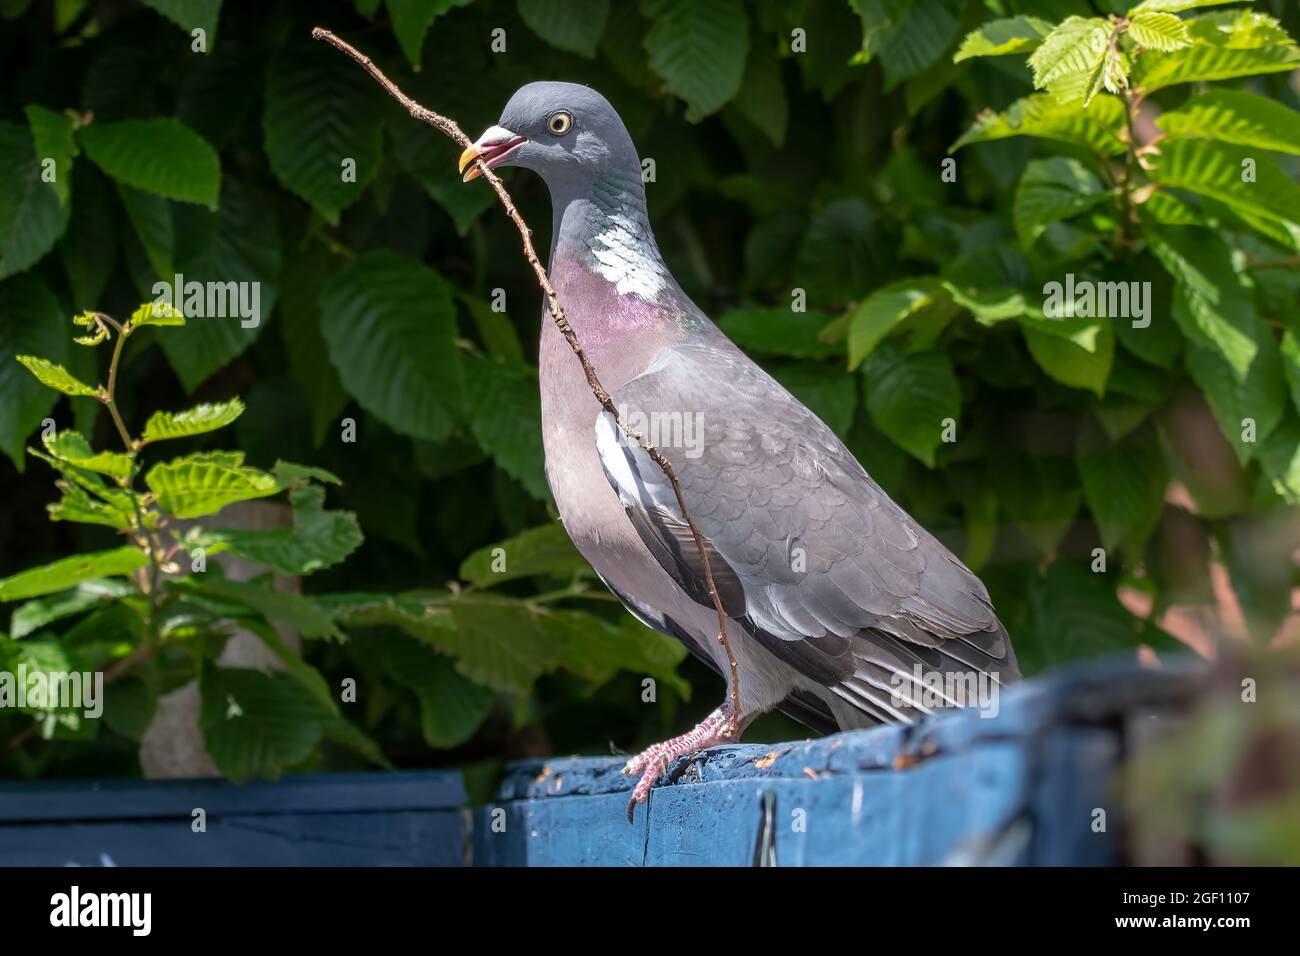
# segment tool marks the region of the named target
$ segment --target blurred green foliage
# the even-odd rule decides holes
[[[486,184],[461,185],[451,142],[407,116],[349,60],[308,36],[325,25],[369,54],[412,96],[475,132],[492,124],[514,88],[540,78],[589,83],[612,100],[656,174],[647,191],[658,242],[682,286],[733,338],[844,437],[876,480],[985,578],[1027,670],[1123,649],[1176,646],[1155,623],[1168,606],[1209,597],[1211,560],[1225,564],[1253,636],[1267,642],[1290,613],[1300,476],[1300,119],[1296,118],[1299,10],[1283,0],[1226,8],[1180,0],[966,0],[479,0],[236,3],[217,0],[0,0],[0,496],[0,597],[19,602],[0,642],[0,663],[40,658],[108,669],[155,641],[112,688],[107,722],[0,710],[0,772],[27,775],[137,772],[137,742],[158,695],[197,675],[209,751],[232,777],[377,759],[407,766],[636,745],[713,706],[718,682],[672,643],[634,624],[592,578],[553,520],[542,467],[535,362],[541,297]],[[266,494],[298,487],[287,531],[300,562],[244,541],[255,562],[308,576],[300,604],[273,590],[270,576],[236,587],[170,574],[149,599],[148,568],[91,562],[12,578],[31,566],[122,547],[124,528],[71,515],[67,473],[121,443],[103,401],[107,350],[73,343],[72,315],[90,309],[125,318],[177,273],[192,281],[260,283],[260,322],[203,318],[129,339],[114,399],[134,435],[157,410],[247,407],[179,440],[186,473],[233,443]],[[274,642],[273,620],[315,639],[281,680],[209,667],[235,624]],[[1134,281],[1150,294],[1120,316],[1054,303],[1049,284],[1112,291]],[[364,536],[345,561],[310,559],[321,514],[349,515]],[[141,445],[107,485],[146,476],[143,504],[178,518],[192,514],[147,481],[166,462]],[[550,204],[538,179],[520,171],[505,177],[537,237],[549,235]],[[322,717],[300,690],[327,687],[333,702],[351,678],[358,694]],[[60,365],[69,379],[31,376],[19,354]],[[25,453],[30,444],[65,476],[54,505],[47,466]],[[329,470],[287,477],[272,466],[286,459]],[[799,733],[774,716],[753,737]],[[1141,616],[1116,598],[1121,588],[1142,596]],[[656,679],[657,706],[642,702],[644,678]],[[250,720],[232,732],[230,704]]]

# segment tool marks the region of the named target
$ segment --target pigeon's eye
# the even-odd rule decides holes
[[[572,125],[572,115],[565,111],[558,111],[550,115],[547,122],[548,130],[553,134],[558,136],[563,135],[568,132]]]

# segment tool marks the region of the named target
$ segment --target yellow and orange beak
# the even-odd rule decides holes
[[[477,141],[465,149],[460,156],[458,169],[463,175],[463,182],[468,182],[480,176],[483,167],[492,168],[504,162],[508,155],[527,142],[527,138],[516,134],[500,126],[493,126],[484,132]]]

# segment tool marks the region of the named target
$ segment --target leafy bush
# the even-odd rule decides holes
[[[705,310],[847,441],[877,480],[986,579],[1027,670],[1139,645],[1172,648],[1167,611],[1225,600],[1224,579],[1261,643],[1289,620],[1300,485],[1300,205],[1295,4],[991,0],[649,0],[186,3],[0,2],[0,55],[7,66],[0,134],[0,488],[1,596],[19,601],[2,648],[117,670],[104,722],[0,712],[0,767],[13,774],[133,772],[134,744],[157,694],[198,675],[209,749],[232,776],[368,758],[403,765],[632,744],[685,722],[675,710],[693,684],[692,711],[715,704],[718,683],[667,641],[630,622],[589,575],[552,520],[542,467],[535,364],[540,301],[514,235],[483,183],[461,186],[447,142],[397,109],[354,65],[307,36],[318,23],[357,43],[412,95],[477,133],[523,82],[552,77],[593,84],[616,105],[656,175],[647,187],[656,236],[678,280]],[[191,318],[185,325],[118,336],[94,315],[85,330],[119,352],[71,344],[67,317],[87,309],[127,315],[180,273],[187,281],[259,284],[258,318]],[[231,493],[288,494],[295,523],[263,550],[216,524],[155,544],[151,536],[220,503],[200,479],[220,474]],[[182,469],[153,458],[153,440],[117,453],[117,426],[195,404],[209,411],[158,421],[231,425],[239,453],[214,451],[209,433],[186,436]],[[276,641],[268,622],[285,620],[313,641],[274,678],[210,667],[232,625]],[[179,564],[158,580],[149,562],[191,557],[191,546],[230,550],[307,579],[302,597]],[[550,204],[534,176],[507,177],[535,234],[545,237]],[[254,759],[229,715],[290,714],[278,729],[249,720],[245,733],[279,742]],[[28,444],[61,474],[60,496],[44,521],[49,485],[23,454]],[[320,530],[365,529],[321,558]],[[657,707],[643,703],[643,678],[657,679]],[[797,733],[774,720],[750,733]],[[357,703],[339,701],[351,677]]]

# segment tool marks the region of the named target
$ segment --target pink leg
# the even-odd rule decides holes
[[[628,820],[632,822],[636,805],[646,802],[652,787],[662,773],[666,773],[670,763],[680,757],[702,750],[719,743],[732,742],[739,733],[732,734],[731,707],[729,701],[716,709],[688,733],[651,747],[629,760],[622,772],[629,776],[641,775],[628,803]]]

